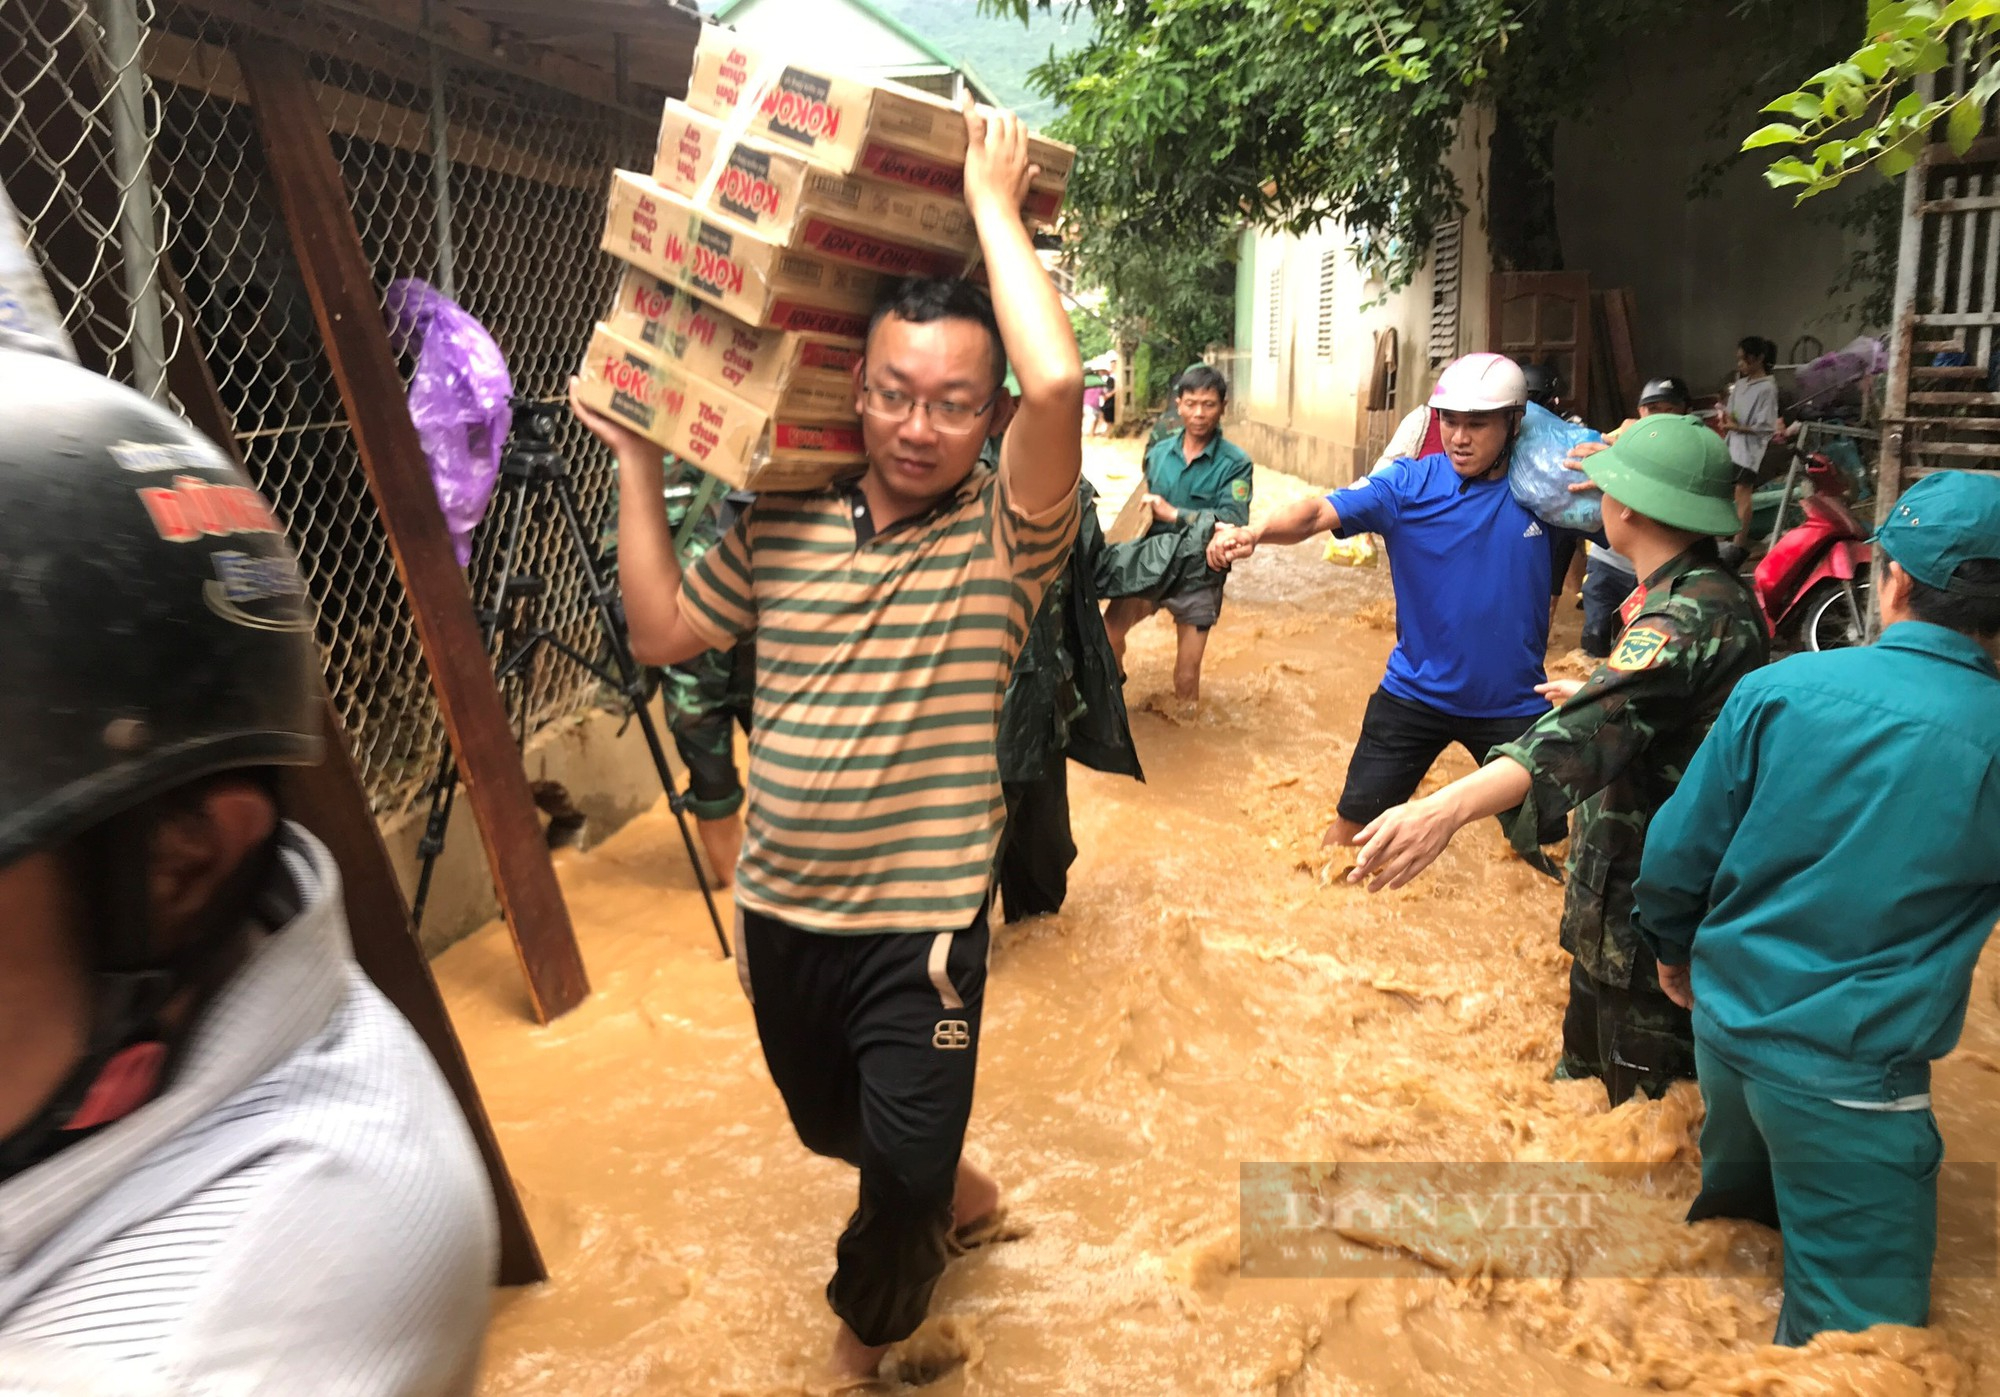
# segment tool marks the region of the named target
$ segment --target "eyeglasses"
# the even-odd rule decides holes
[[[975,431],[979,421],[997,402],[1000,390],[996,390],[985,402],[976,406],[961,402],[933,402],[920,400],[899,390],[878,388],[863,384],[864,410],[868,415],[887,422],[900,423],[908,420],[918,408],[922,408],[932,429],[944,435],[964,435]]]

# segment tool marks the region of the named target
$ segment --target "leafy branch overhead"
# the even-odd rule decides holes
[[[1794,146],[1811,148],[1803,155],[1784,155],[1769,166],[1764,178],[1776,188],[1796,187],[1800,200],[1835,187],[1849,176],[1872,165],[1893,178],[1911,167],[1934,126],[1942,120],[1951,148],[1963,155],[1980,133],[1985,105],[2000,91],[2000,64],[1995,61],[1994,39],[2000,31],[2000,0],[1892,0],[1874,0],[1868,11],[1867,41],[1847,58],[1816,73],[1798,89],[1767,104],[1763,110],[1787,119],[1766,124],[1743,141],[1744,150]],[[1950,68],[1955,50],[1972,55],[1964,91],[1931,99],[1912,88],[1916,81]]]
[[[1037,69],[1035,83],[1067,107],[1054,131],[1086,152],[1071,192],[1073,206],[1085,220],[1113,216],[1130,245],[1211,246],[1218,226],[1241,221],[1298,232],[1329,219],[1356,231],[1382,274],[1401,282],[1419,265],[1432,226],[1456,213],[1460,195],[1444,164],[1463,108],[1492,78],[1491,65],[1521,26],[1524,5],[1503,0],[1361,4],[1349,0],[1055,0],[984,0],[987,8],[1025,18],[1031,8],[1089,12],[1096,26],[1092,42]]]

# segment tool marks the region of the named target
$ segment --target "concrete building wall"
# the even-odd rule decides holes
[[[1700,392],[1720,389],[1733,366],[1734,344],[1747,333],[1772,338],[1784,360],[1802,335],[1835,349],[1859,331],[1829,291],[1855,244],[1832,220],[1859,189],[1818,198],[1802,208],[1761,181],[1762,159],[1742,158],[1718,175],[1703,198],[1689,195],[1698,174],[1730,155],[1742,135],[1765,120],[1756,111],[1777,80],[1739,53],[1744,29],[1726,5],[1690,6],[1672,29],[1635,35],[1605,53],[1588,115],[1559,129],[1555,157],[1558,225],[1566,270],[1588,272],[1594,290],[1629,287],[1635,296],[1634,350],[1641,375],[1680,373]],[[1342,483],[1367,469],[1382,423],[1359,409],[1377,331],[1394,326],[1400,341],[1399,410],[1423,401],[1439,366],[1428,356],[1434,272],[1428,264],[1407,289],[1385,298],[1346,259],[1332,277],[1339,304],[1322,311],[1323,257],[1352,240],[1340,229],[1300,235],[1246,233],[1239,283],[1238,341],[1250,390],[1232,433],[1259,459],[1322,483]],[[1486,348],[1491,259],[1485,224],[1491,113],[1469,109],[1450,163],[1464,202],[1456,352]],[[1853,28],[1852,6],[1844,0],[1801,0],[1788,21],[1798,43],[1837,38]],[[1329,352],[1319,324],[1328,313],[1335,328]]]
[[[1437,280],[1428,260],[1407,288],[1392,293],[1366,275],[1354,256],[1352,233],[1334,224],[1300,235],[1252,231],[1245,234],[1239,274],[1239,348],[1247,351],[1240,367],[1242,415],[1228,430],[1255,459],[1327,486],[1338,486],[1366,472],[1374,459],[1369,447],[1403,411],[1425,399],[1436,373],[1429,352]],[[1461,252],[1456,298],[1448,298],[1446,321],[1456,323],[1455,347],[1446,359],[1484,342],[1487,316],[1487,237],[1480,200],[1491,122],[1488,112],[1469,109],[1449,163],[1471,205],[1460,226]],[[1364,402],[1382,331],[1397,332],[1397,374],[1393,406],[1378,415],[1365,411]]]
[[[1772,82],[1746,93],[1738,64],[1717,61],[1742,30],[1721,6],[1692,7],[1674,29],[1635,36],[1606,55],[1605,69],[1622,77],[1603,84],[1588,118],[1559,129],[1556,153],[1558,222],[1567,270],[1588,271],[1594,288],[1630,287],[1635,296],[1634,342],[1640,374],[1679,373],[1699,392],[1720,389],[1733,367],[1734,345],[1747,333],[1774,339],[1784,359],[1799,336],[1812,335],[1834,349],[1861,330],[1840,311],[1828,291],[1854,244],[1830,219],[1872,177],[1795,209],[1791,194],[1769,188],[1760,177],[1767,160],[1751,154],[1721,176],[1711,197],[1690,199],[1689,185],[1705,167],[1728,156],[1743,135],[1770,118],[1756,112]],[[1798,0],[1798,24],[1844,35],[1855,25],[1854,7],[1843,0]]]

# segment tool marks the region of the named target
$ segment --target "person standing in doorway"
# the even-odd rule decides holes
[[[1247,525],[1253,490],[1253,465],[1248,455],[1221,435],[1221,417],[1227,401],[1228,383],[1214,366],[1197,362],[1177,378],[1176,406],[1184,426],[1156,443],[1145,458],[1143,486],[1155,533],[1173,530],[1190,532],[1205,540],[1221,527]],[[1119,598],[1107,605],[1104,622],[1121,671],[1129,632],[1133,625],[1164,608],[1176,622],[1175,694],[1184,704],[1198,701],[1201,670],[1209,632],[1219,618],[1227,575],[1212,570],[1190,579],[1181,589],[1156,602],[1141,598]]]
[[[991,880],[1005,809],[994,747],[1004,687],[1044,594],[1061,571],[1077,530],[1083,374],[1074,333],[1020,215],[1031,176],[1025,128],[1010,113],[981,114],[967,98],[965,192],[990,278],[991,296],[965,280],[905,280],[876,308],[854,384],[868,458],[865,472],[809,494],[766,494],[683,576],[662,506],[660,448],[572,399],[580,419],[612,448],[620,469],[619,572],[636,657],[666,665],[755,637],[758,647],[744,842],[736,883],[738,975],[751,1001],[767,1065],[804,1146],[859,1168],[859,1201],[839,1241],[827,1298],[839,1322],[827,1370],[836,1382],[865,1381],[924,1318],[953,1239],[996,1215],[999,1186],[962,1155],[981,1033]],[[979,465],[984,440],[1001,438],[998,470]],[[1006,392],[1010,359],[1021,394]]]
[[[1736,469],[1735,497],[1740,526],[1726,559],[1733,566],[1739,565],[1749,552],[1754,490],[1767,448],[1780,425],[1777,386],[1772,371],[1778,353],[1774,341],[1750,335],[1739,342],[1736,355],[1736,377],[1731,384],[1721,422],[1730,455]]]
[[[1742,682],[1651,828],[1636,889],[1638,924],[1658,961],[1661,988],[1691,1013],[1705,1112],[1700,1141],[1702,1188],[1687,1218],[1749,1218],[1782,1231],[1784,1298],[1774,1341],[1799,1346],[1821,1331],[1927,1323],[1943,1146],[1931,1104],[1931,1064],[1953,1050],[1961,1035],[1977,963],[2000,911],[2000,479],[1953,469],[1922,478],[1905,492],[1878,533],[1877,594],[1884,629],[1874,645],[1791,657]]]

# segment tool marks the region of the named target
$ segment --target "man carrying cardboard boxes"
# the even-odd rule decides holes
[[[620,578],[636,656],[663,665],[755,637],[759,652],[745,841],[737,882],[737,960],[771,1072],[805,1145],[860,1168],[860,1202],[840,1240],[828,1298],[841,1323],[828,1367],[836,1380],[864,1381],[923,1318],[953,1238],[998,1213],[997,1183],[960,1156],[972,1098],[985,981],[988,891],[1004,810],[994,748],[1002,692],[1043,593],[1061,571],[1079,522],[1081,360],[1061,301],[1032,248],[1021,210],[1038,175],[1019,119],[966,107],[963,191],[989,271],[992,296],[956,279],[902,282],[876,309],[852,387],[868,460],[863,474],[809,493],[763,493],[723,539],[682,576],[663,509],[661,447],[573,392],[575,412],[614,452],[620,465]],[[997,471],[977,466],[983,441],[1005,431]],[[1017,401],[1003,389],[1010,358],[1021,391]]]

